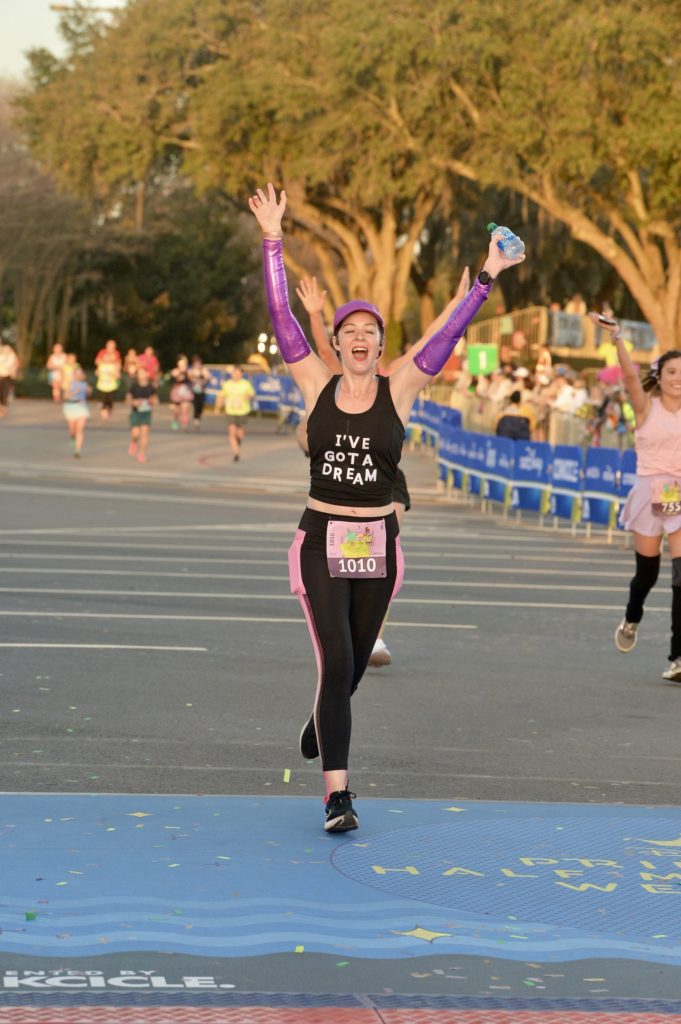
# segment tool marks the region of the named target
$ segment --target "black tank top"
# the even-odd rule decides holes
[[[368,507],[392,504],[392,491],[406,430],[394,407],[387,377],[379,377],[376,399],[370,409],[361,413],[346,413],[337,407],[335,397],[340,376],[336,375],[326,385],[319,396],[307,424],[311,479],[310,497],[330,504]]]

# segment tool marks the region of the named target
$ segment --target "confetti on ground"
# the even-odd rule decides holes
[[[28,911],[26,912],[25,913],[25,920],[27,921],[31,921],[36,919],[37,917],[37,912],[33,911]]]
[[[285,783],[289,783],[290,781],[291,774],[291,770],[287,767],[284,771],[283,776],[283,782]]]
[[[295,946],[294,953],[298,954],[304,952],[304,947],[303,945]]]

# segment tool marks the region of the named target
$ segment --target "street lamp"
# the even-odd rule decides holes
[[[265,333],[261,333],[258,337],[258,341],[257,348],[258,352],[263,353],[266,351],[266,347],[268,339],[268,335]]]

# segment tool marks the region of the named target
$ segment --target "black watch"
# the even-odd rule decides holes
[[[479,282],[483,285],[488,285],[492,284],[496,280],[488,272],[483,269],[478,273],[477,278]]]

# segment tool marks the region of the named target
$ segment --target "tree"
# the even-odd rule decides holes
[[[676,0],[592,0],[583,4],[568,0],[511,4],[493,0],[482,7],[463,5],[449,36],[465,39],[449,69],[452,98],[467,111],[477,135],[465,161],[452,161],[444,147],[438,159],[454,171],[480,183],[510,187],[568,227],[573,237],[597,252],[619,275],[656,333],[663,349],[681,344],[681,51],[678,33],[669,29],[681,21],[681,4]]]

